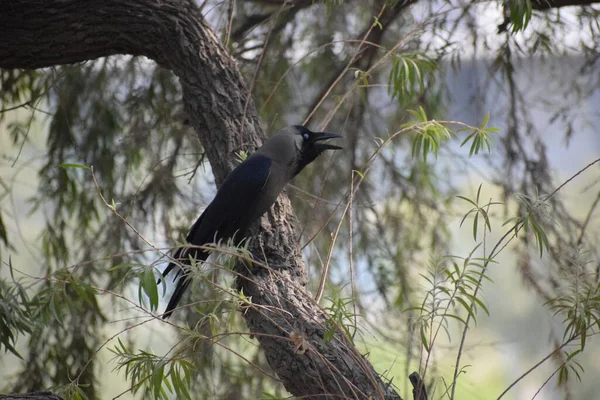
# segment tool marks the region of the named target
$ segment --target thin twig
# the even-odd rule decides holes
[[[517,235],[523,224],[522,222],[518,222],[508,231],[500,239],[496,244],[492,250],[489,257],[485,262],[477,285],[472,296],[477,296],[479,290],[483,279],[483,275],[488,267],[490,261],[494,259]],[[471,317],[471,313],[469,313],[466,319],[457,356],[457,357],[452,385],[451,399],[454,399],[457,378],[460,361],[468,327]],[[600,161],[600,159],[597,159],[580,170],[557,187],[546,199],[549,199],[565,186],[582,173],[589,168]],[[531,370],[527,371],[525,375],[530,372],[549,358],[555,352],[552,352],[549,356],[544,359],[534,366]],[[510,386],[500,395],[499,399],[524,376],[522,376]],[[504,244],[503,242],[514,230],[514,234]],[[565,342],[565,344],[557,349],[558,350],[569,342]],[[471,301],[471,308],[475,302]]]
[[[243,111],[242,118],[240,122],[240,135],[239,133],[240,143],[237,144],[241,147],[243,144],[244,126],[245,126],[244,122],[246,118],[247,110],[251,100],[253,88],[259,73],[261,65],[267,51],[271,34],[275,28],[275,24],[280,14],[287,5],[285,1],[277,11],[275,15],[273,23],[269,30],[264,42],[263,50],[261,53],[258,61],[252,78],[249,85],[246,98],[244,105]]]
[[[598,192],[597,196],[592,205],[581,228],[580,234],[577,241],[577,245],[579,245],[582,243],[584,235],[594,210],[596,208],[600,201],[600,192]]]
[[[229,0],[228,5],[228,16],[229,14],[228,23],[226,29],[226,34],[225,47],[229,47],[231,32],[232,31],[233,17],[235,4],[235,0]]]
[[[302,124],[306,124],[312,117],[317,110],[337,84],[343,77],[348,70],[361,53],[363,45],[373,29],[377,24],[372,24],[365,34],[360,43],[358,47],[345,67],[334,81],[326,91],[319,101],[311,111]],[[378,13],[377,18],[381,17],[381,16],[387,6],[384,4]],[[327,124],[325,123],[323,127]]]
[[[350,197],[349,201],[350,205],[349,216],[349,268],[350,272],[351,292],[352,298],[354,326],[358,326],[357,323],[357,314],[356,303],[357,295],[356,291],[355,274],[353,252],[353,200],[355,195],[354,186],[354,181],[353,176],[356,172],[352,170],[351,189]]]
[[[510,390],[518,383],[533,371],[549,359],[556,353],[561,350],[565,347],[571,342],[579,337],[578,333],[577,335],[572,336],[566,341],[561,345],[546,356],[522,374],[512,383],[498,396],[496,400],[499,400]]]
[[[564,182],[551,193],[547,198],[548,199],[550,198],[560,190],[567,184],[569,183],[579,175],[592,166],[599,162],[600,162],[600,158],[592,162],[582,169],[580,170]]]

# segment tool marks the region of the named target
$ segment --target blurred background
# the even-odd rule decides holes
[[[200,1],[205,18],[237,61],[256,102],[267,135],[291,123],[343,133],[345,151],[320,159],[286,189],[294,205],[309,278],[308,290],[315,294],[328,250],[334,248],[323,304],[333,315],[340,308],[357,345],[380,372],[393,380],[403,398],[413,398],[407,376],[415,370],[424,375],[432,399],[447,398],[460,351],[456,399],[494,399],[538,362],[557,351],[506,393],[505,399],[597,399],[600,349],[592,327],[582,352],[566,362],[570,355],[583,347],[580,338],[560,347],[571,334],[567,314],[587,307],[588,325],[600,313],[598,243],[599,232],[600,162],[577,174],[600,157],[600,85],[598,5],[563,2],[343,1]],[[144,58],[121,56],[36,71],[1,70],[0,157],[0,249],[3,304],[16,300],[15,280],[41,310],[30,334],[19,335],[16,347],[22,359],[9,352],[0,354],[0,392],[16,392],[68,385],[76,375],[89,398],[148,398],[142,390],[130,393],[117,338],[130,351],[191,360],[192,398],[223,399],[286,398],[285,389],[230,351],[234,350],[265,370],[270,370],[255,339],[249,337],[233,296],[223,290],[233,279],[221,270],[205,270],[207,278],[186,299],[197,303],[174,316],[173,325],[151,319],[133,305],[149,306],[138,284],[148,266],[163,268],[162,258],[103,204],[97,192],[118,203],[118,211],[154,245],[164,250],[184,241],[187,230],[215,194],[214,180],[195,131],[186,124],[177,77]],[[424,308],[433,287],[429,279],[452,289],[447,272],[470,255],[486,258],[512,225],[504,221],[527,215],[532,203],[540,207],[538,222],[546,240],[541,253],[534,229],[520,231],[486,268],[478,306],[461,347],[464,323]],[[429,120],[444,121],[452,137],[441,142],[437,156],[412,153],[417,130],[399,134],[381,150],[352,199],[352,211],[343,215],[355,170],[365,174],[365,164],[383,142],[416,118],[408,110],[423,110]],[[462,124],[479,127],[486,118],[494,145],[470,156],[470,143],[461,145],[473,129],[461,131]],[[489,230],[480,220],[474,235],[472,205],[458,196],[476,200],[489,214]],[[464,321],[468,314],[456,299],[437,306]],[[428,354],[420,330],[426,323],[426,337],[442,326]],[[93,167],[97,188],[88,169],[57,167],[70,162]],[[551,306],[556,299],[564,299],[558,316]],[[575,176],[551,198],[544,197]],[[331,243],[339,224],[339,239]]]

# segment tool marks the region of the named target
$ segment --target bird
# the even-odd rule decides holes
[[[201,246],[210,243],[226,242],[232,239],[234,244],[239,245],[246,236],[248,230],[254,222],[270,209],[286,185],[291,180],[326,150],[338,150],[343,148],[326,142],[330,139],[341,138],[340,134],[324,132],[314,132],[302,125],[293,125],[279,130],[259,148],[236,167],[225,179],[212,201],[192,226],[186,238],[187,242],[191,245]],[[170,262],[163,272],[159,282],[175,269],[177,271],[173,280],[177,282],[162,318],[166,319],[170,317],[190,284],[189,267],[192,259],[200,263],[208,258],[209,252],[203,249],[184,246],[177,249],[173,257],[176,261]]]

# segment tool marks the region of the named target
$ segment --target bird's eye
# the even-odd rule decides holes
[[[303,136],[304,140],[308,140],[309,139],[309,135],[306,133],[304,133]]]

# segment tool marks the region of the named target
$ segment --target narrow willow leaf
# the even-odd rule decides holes
[[[421,342],[423,346],[428,353],[430,352],[430,348],[427,341],[424,328],[422,327],[421,326],[420,331]]]
[[[159,300],[158,291],[158,287],[155,275],[152,268],[147,268],[143,273],[141,282],[140,283],[142,286],[144,292],[147,296],[150,302],[151,311],[155,311],[158,307]]]
[[[75,168],[91,170],[91,167],[81,164],[73,163],[64,163],[62,164],[57,165],[58,168],[66,168],[64,169],[71,168]]]

